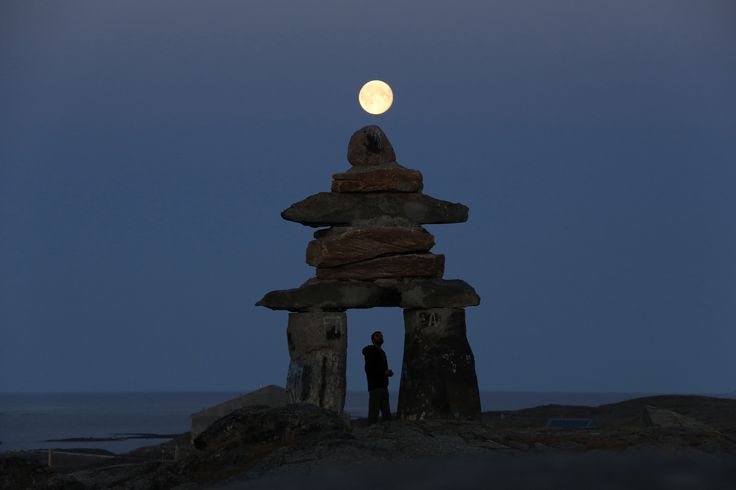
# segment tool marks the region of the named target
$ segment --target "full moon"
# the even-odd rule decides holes
[[[388,110],[392,104],[393,100],[393,92],[388,84],[380,80],[373,80],[364,84],[361,89],[358,97],[361,107],[367,112],[374,115],[382,114]]]

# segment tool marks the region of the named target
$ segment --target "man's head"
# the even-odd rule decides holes
[[[384,342],[383,335],[381,331],[376,331],[371,334],[371,340],[373,344],[380,347],[383,343]]]

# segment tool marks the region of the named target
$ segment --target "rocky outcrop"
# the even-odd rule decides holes
[[[600,481],[603,486],[592,484],[592,488],[609,488],[612,481],[622,482],[622,475],[635,470],[650,475],[656,471],[660,472],[643,486],[624,485],[619,488],[682,488],[686,488],[731,489],[736,474],[733,456],[736,452],[736,441],[725,432],[734,428],[734,400],[708,399],[701,397],[657,397],[598,407],[549,405],[515,412],[486,412],[482,421],[429,419],[415,421],[403,420],[366,426],[363,421],[355,421],[350,425],[337,413],[308,404],[292,404],[280,408],[252,407],[241,409],[215,422],[194,441],[197,448],[178,461],[160,462],[160,448],[154,445],[152,455],[159,454],[159,461],[136,464],[121,464],[73,474],[89,488],[134,489],[162,488],[206,488],[227,482],[225,488],[307,488],[343,487],[374,488],[386,483],[386,470],[395,464],[397,478],[409,489],[425,482],[428,471],[440,467],[437,477],[448,472],[446,487],[477,488],[479,472],[468,474],[470,457],[479,468],[493,468],[480,481],[495,480],[506,470],[510,488],[539,488],[539,479],[550,480],[553,467],[568,477],[563,483],[549,488],[576,488],[581,478],[578,470],[570,474],[569,463],[582,460],[579,471],[588,469],[587,482]],[[715,431],[684,430],[677,428],[649,427],[633,415],[652,402],[669,409],[679,407],[688,413],[708,413],[717,408]],[[599,428],[594,430],[544,429],[545,421],[552,417],[575,415],[582,410],[594,417]],[[687,473],[687,462],[722,462],[721,466],[704,466],[702,474],[713,478],[700,482]],[[623,463],[610,475],[596,476],[601,466],[613,462]],[[666,471],[657,470],[656,460],[641,460],[645,456],[666,458]],[[322,482],[307,482],[321,470],[329,471]],[[369,475],[381,474],[380,480],[361,486]],[[459,459],[463,463],[452,471],[446,464]],[[278,475],[291,477],[288,484],[278,485]],[[519,475],[534,473],[523,485],[519,484]],[[5,481],[5,467],[0,466],[0,483]],[[520,426],[516,421],[519,416],[528,422]],[[550,467],[537,467],[546,460]],[[534,412],[532,419],[523,413]]]
[[[191,439],[195,438],[216,420],[238,409],[249,406],[264,406],[273,407],[284,406],[290,402],[288,392],[284,388],[274,385],[268,385],[210,407],[201,410],[191,415]]]
[[[332,411],[307,403],[300,403],[277,408],[261,407],[248,407],[237,410],[215,422],[194,440],[195,449],[206,451],[223,451],[266,442],[277,444],[294,444],[314,436],[322,435],[326,432],[342,434],[348,434],[351,430],[349,425]]]
[[[314,227],[348,225],[383,216],[403,218],[414,224],[460,223],[468,220],[468,208],[462,204],[440,200],[420,193],[392,193],[388,192],[366,193],[321,192],[292,205],[280,214],[283,219]]]
[[[371,281],[343,280],[324,280],[314,279],[295,289],[271,291],[255,304],[275,310],[302,311],[343,311],[353,308],[398,307],[410,309],[419,308],[451,307],[458,308],[479,305],[480,298],[472,287],[463,280],[427,279],[387,279]]]
[[[681,414],[675,411],[650,405],[645,405],[645,415],[644,415],[646,423],[652,426],[663,428],[674,428],[686,430],[705,431],[713,431],[714,429],[707,425],[693,418]]]
[[[341,442],[354,440],[350,426],[335,412],[309,404],[291,404],[280,408],[248,407],[237,410],[213,423],[193,441],[196,449],[177,461],[116,465],[73,474],[76,479],[84,483],[84,488],[99,489],[136,490],[186,488],[209,488],[215,483],[238,477],[251,479],[278,468],[285,469],[299,463],[299,457],[304,461],[319,459],[318,455],[330,448],[340,451]],[[7,488],[36,488],[20,486]]]
[[[383,226],[381,227],[361,227],[357,228],[347,227],[335,228],[334,232],[323,238],[309,242],[306,253],[306,260],[308,264],[317,267],[333,267],[363,261],[377,257],[387,255],[429,251],[435,244],[434,238],[431,234],[419,227],[411,228],[396,226]]]
[[[70,490],[84,489],[86,487],[75,479],[71,477],[53,472],[51,469],[38,462],[23,458],[10,456],[12,457],[0,457],[0,489],[19,489]]]

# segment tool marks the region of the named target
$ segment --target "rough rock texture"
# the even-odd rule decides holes
[[[385,192],[369,193],[349,193],[323,192],[311,196],[292,205],[281,213],[283,219],[314,227],[355,224],[361,221],[383,216],[404,218],[414,224],[458,223],[468,221],[468,208],[462,204],[439,200],[423,194],[415,193],[389,193]]]
[[[401,301],[401,292],[396,288],[388,286],[384,287],[371,281],[313,281],[294,289],[270,291],[255,306],[263,306],[275,310],[304,311],[316,310],[335,311],[342,311],[352,308],[369,308],[379,306],[397,306]]]
[[[195,439],[197,450],[180,461],[161,464],[119,465],[78,476],[89,488],[137,490],[185,488],[211,488],[212,483],[225,481],[233,477],[254,478],[267,471],[281,467],[287,470],[291,465],[299,464],[298,458],[303,458],[301,462],[308,462],[327,448],[339,451],[340,442],[354,440],[349,427],[342,418],[333,412],[310,404],[291,404],[281,408],[249,407],[240,409],[217,421]]]
[[[343,412],[346,390],[347,317],[345,313],[335,312],[301,312],[289,314],[287,333],[288,347],[291,360],[287,377],[287,390],[293,403],[305,402],[340,413]]]
[[[341,311],[352,308],[390,307],[415,308],[456,307],[477,306],[480,302],[480,298],[472,287],[463,280],[427,279],[418,278],[401,280],[391,279],[381,279],[373,281],[341,280],[325,280],[313,279],[295,289],[271,291],[255,304],[275,310],[304,311],[316,310]]]
[[[269,385],[257,389],[250,392],[225,401],[216,405],[205,408],[200,411],[191,414],[191,438],[194,439],[212,423],[216,420],[238,409],[249,406],[260,406],[277,407],[284,406],[290,402],[289,394],[284,387],[273,385]]]
[[[209,488],[218,481],[222,488],[304,488],[309,489],[342,488],[376,489],[388,486],[398,488],[486,488],[489,482],[509,481],[498,488],[578,488],[582,480],[589,489],[732,489],[736,476],[734,436],[736,400],[681,396],[645,398],[599,407],[549,405],[528,410],[484,413],[483,422],[446,420],[396,421],[366,426],[356,420],[350,429],[336,413],[301,403],[277,409],[247,408],[212,425],[207,435],[199,440],[200,449],[177,461],[119,465],[72,474],[89,488],[122,489]],[[645,426],[642,414],[647,403],[689,414],[705,414],[704,421],[717,430],[704,432]],[[545,429],[544,424],[551,417],[575,416],[583,410],[596,419],[597,430]],[[642,485],[630,485],[631,474],[645,475]]]
[[[358,220],[349,226],[332,226],[314,231],[313,235],[315,239],[319,239],[336,236],[358,228],[396,228],[398,227],[411,229],[417,231],[422,231],[426,232],[426,229],[412,222],[405,218],[400,217],[380,216],[379,217],[363,220]]]
[[[86,488],[75,479],[64,475],[56,474],[49,468],[36,461],[10,456],[12,457],[0,457],[0,489],[24,489],[73,490]]]
[[[347,158],[350,163],[355,166],[376,165],[390,163],[396,161],[396,156],[392,146],[382,129],[375,125],[370,125],[362,128],[355,132],[349,140]]]
[[[385,164],[368,167],[364,166],[354,167],[346,172],[333,175],[332,192],[375,192],[379,191],[392,192],[421,192],[423,188],[423,176],[418,170],[407,169],[396,164]]]
[[[385,255],[429,251],[435,244],[434,238],[430,233],[420,228],[388,227],[368,227],[366,228],[339,228],[340,232],[336,232],[324,238],[311,241],[307,246],[306,259],[308,264],[317,267],[333,267],[366,260]]]
[[[263,442],[294,443],[310,436],[326,432],[335,432],[345,434],[350,432],[350,426],[333,412],[310,404],[290,404],[284,407],[273,408],[267,407],[246,407],[237,410],[216,421],[194,440],[194,446],[199,450],[222,451],[250,444]]]
[[[330,268],[318,268],[316,274],[318,279],[349,279],[366,280],[382,278],[435,277],[442,277],[444,270],[444,255],[426,254],[408,254],[379,257],[363,261]]]
[[[511,411],[484,412],[482,421],[497,427],[513,429],[527,429],[545,427],[550,417],[575,418],[592,418],[598,430],[610,432],[623,429],[650,430],[663,429],[653,425],[647,414],[646,405],[653,406],[677,412],[715,429],[723,431],[736,441],[736,400],[688,395],[659,395],[650,397],[639,398],[592,407],[580,405],[547,405]]]
[[[707,425],[691,417],[686,416],[671,410],[657,407],[650,405],[645,405],[645,420],[650,425],[663,428],[675,428],[687,430],[708,431],[714,430]]]
[[[469,306],[479,306],[480,298],[472,287],[464,281],[459,280],[427,279],[403,280],[400,285],[401,291],[401,301],[399,306],[406,309],[425,308],[463,308]]]
[[[461,308],[435,308],[404,310],[405,336],[401,381],[397,412],[399,417],[412,420],[419,420],[427,418],[445,418],[469,420],[480,419],[481,407],[473,354],[466,336],[465,313]]]

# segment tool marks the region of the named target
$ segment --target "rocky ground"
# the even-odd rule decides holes
[[[639,399],[597,407],[546,406],[517,411],[484,413],[482,421],[395,421],[368,426],[363,420],[350,423],[330,412],[311,405],[291,405],[281,408],[255,407],[239,410],[213,424],[195,440],[194,449],[188,442],[188,434],[162,445],[143,448],[122,456],[80,466],[80,462],[56,465],[52,471],[30,455],[5,455],[0,461],[0,488],[116,488],[120,489],[221,488],[564,488],[636,489],[643,488],[701,489],[736,488],[736,400],[685,396],[665,396]],[[556,429],[544,427],[549,419],[559,417],[594,419],[594,429]]]

